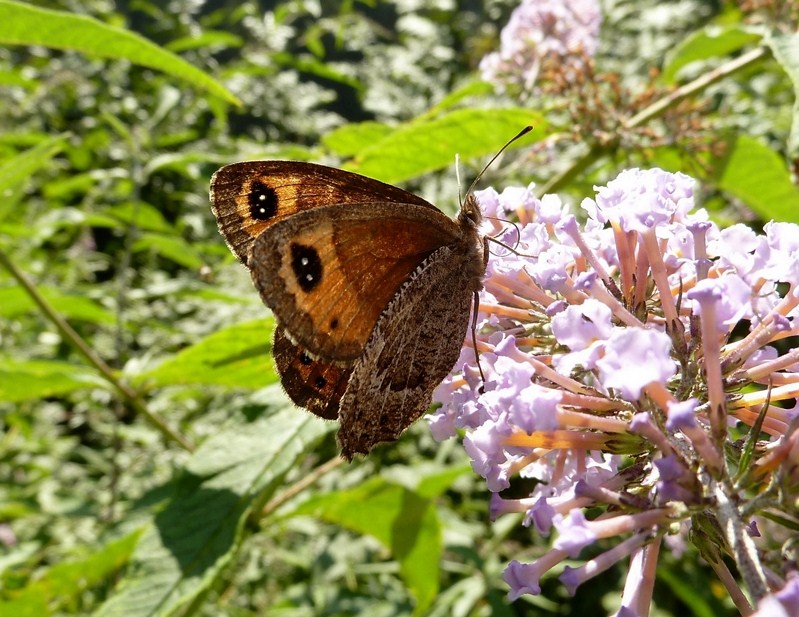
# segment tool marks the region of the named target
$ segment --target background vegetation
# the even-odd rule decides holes
[[[689,173],[702,181],[704,203],[719,221],[799,220],[794,94],[799,73],[799,43],[794,2],[604,1],[600,48],[591,78],[566,84],[554,70],[538,92],[501,91],[479,80],[478,62],[494,48],[515,2],[501,0],[226,1],[64,1],[21,3],[0,0],[0,498],[0,614],[450,615],[596,614],[613,611],[623,573],[614,569],[570,598],[556,580],[548,580],[542,596],[506,604],[501,571],[510,559],[533,559],[547,544],[511,515],[489,523],[487,492],[455,440],[437,445],[421,422],[400,440],[351,465],[339,464],[333,426],[287,405],[269,356],[272,320],[217,232],[207,197],[209,177],[222,164],[251,158],[292,158],[337,164],[416,190],[451,212],[458,201],[453,159],[459,152],[466,179],[526,123],[536,127],[483,180],[496,187],[531,182],[576,203],[627,166],[657,166]],[[724,595],[691,553],[663,559],[656,603],[664,615],[733,615]]]

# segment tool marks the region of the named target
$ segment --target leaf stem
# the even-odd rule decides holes
[[[177,443],[187,451],[191,451],[195,448],[192,443],[183,436],[171,428],[149,410],[140,396],[130,386],[120,379],[106,362],[94,352],[91,348],[69,324],[49,303],[39,292],[35,286],[4,252],[0,249],[0,262],[17,281],[43,313],[56,327],[64,338],[94,366],[107,381],[111,384],[134,411],[142,415],[148,422],[169,440]]]
[[[334,457],[317,467],[282,493],[274,498],[265,505],[260,512],[260,519],[270,514],[282,505],[314,483],[325,474],[331,471],[343,463],[344,459],[340,457]]]
[[[678,88],[665,97],[657,101],[623,123],[625,128],[637,127],[662,114],[671,106],[677,102],[702,90],[733,73],[767,56],[771,52],[767,46],[760,46],[704,74],[698,78]]]

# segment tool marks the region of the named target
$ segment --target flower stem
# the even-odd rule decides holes
[[[756,546],[746,531],[745,526],[734,503],[728,498],[728,491],[732,492],[731,488],[714,481],[712,492],[717,501],[716,513],[725,537],[731,549],[738,569],[749,591],[756,602],[763,598],[768,592],[767,582],[761,565],[758,558]]]

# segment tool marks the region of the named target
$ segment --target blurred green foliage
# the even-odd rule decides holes
[[[648,142],[622,121],[603,139],[559,100],[499,94],[475,72],[481,56],[494,48],[514,3],[507,0],[170,1],[0,2],[0,396],[0,614],[200,615],[578,615],[612,611],[624,573],[615,568],[568,599],[555,578],[544,580],[544,595],[507,604],[501,573],[509,559],[532,559],[547,546],[514,515],[488,522],[489,495],[455,440],[437,445],[420,422],[395,445],[381,447],[367,459],[339,466],[332,425],[289,408],[269,357],[272,321],[217,232],[207,199],[209,175],[222,164],[251,158],[291,158],[332,163],[407,186],[453,211],[458,190],[451,164],[459,152],[467,179],[525,123],[536,129],[487,173],[484,184],[538,183],[576,202],[624,167],[653,164],[693,174],[703,182],[706,206],[722,221],[797,220],[795,91],[799,64],[798,38],[725,2],[606,2],[598,64],[638,94],[619,115],[644,112],[640,125],[660,135]],[[665,555],[657,603],[663,614],[720,615],[731,608],[691,554],[681,559]],[[659,101],[698,122],[683,133],[670,133],[667,113],[646,113]],[[703,84],[696,81],[755,50],[762,55]],[[684,97],[668,100],[677,86],[689,88]]]

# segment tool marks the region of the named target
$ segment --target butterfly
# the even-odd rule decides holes
[[[283,387],[294,403],[323,418],[339,420],[338,440],[345,458],[368,453],[377,443],[395,440],[432,405],[432,392],[457,363],[488,260],[487,239],[479,232],[483,214],[470,190],[455,218],[450,218],[429,202],[403,189],[351,172],[307,162],[285,161],[250,161],[223,166],[212,176],[210,197],[219,228],[230,249],[249,270],[257,291],[278,320],[272,350]]]

